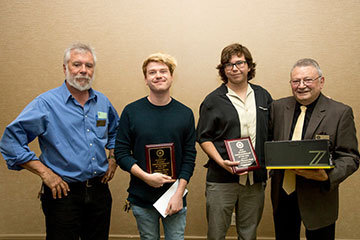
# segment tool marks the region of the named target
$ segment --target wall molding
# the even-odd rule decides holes
[[[45,240],[45,234],[0,234],[0,240]],[[122,235],[110,234],[109,236],[109,240],[138,240],[140,239],[138,235]],[[206,236],[185,236],[185,240],[206,240]],[[273,240],[276,238],[272,237],[257,237],[258,240]],[[234,239],[238,238],[235,236],[229,236],[225,238],[230,240]],[[355,239],[337,239],[336,237],[336,240],[357,240]],[[164,239],[163,235],[160,239]],[[300,239],[305,240],[305,237]]]
[[[0,234],[0,240],[45,240],[45,234]],[[110,235],[109,236],[109,240],[138,240],[140,239],[138,235],[118,235],[112,234]],[[206,240],[206,236],[185,236],[185,240]],[[261,240],[273,240],[274,238],[259,237],[256,239]],[[237,237],[235,236],[230,236],[225,239],[233,240],[231,239],[237,239]],[[163,235],[160,239],[164,239]]]

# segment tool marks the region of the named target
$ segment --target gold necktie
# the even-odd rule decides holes
[[[285,170],[283,182],[282,186],[285,191],[288,195],[295,191],[296,183],[296,177],[294,173],[293,172],[289,170]],[[293,132],[292,139],[293,140],[301,140],[302,138],[302,133],[304,122],[306,110],[306,106],[300,106],[301,112],[298,118]]]

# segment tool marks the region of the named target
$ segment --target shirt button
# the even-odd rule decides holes
[[[94,171],[94,175],[98,172]]]
[[[93,156],[92,160],[94,161],[95,159]]]
[[[92,146],[94,144],[90,143],[89,145]]]
[[[87,133],[88,132],[91,130],[87,129]]]
[[[89,116],[85,115],[85,119],[86,118]]]

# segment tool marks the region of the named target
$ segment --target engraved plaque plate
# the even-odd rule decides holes
[[[228,153],[229,159],[229,160],[239,162],[239,165],[235,166],[232,167],[234,173],[239,173],[247,171],[251,171],[260,168],[260,164],[259,163],[253,147],[252,144],[250,137],[234,139],[224,141]]]
[[[166,143],[162,144],[153,144],[147,145],[145,146],[146,156],[146,160],[147,172],[150,173],[161,173],[170,176],[174,179],[176,178],[175,163],[174,143]]]

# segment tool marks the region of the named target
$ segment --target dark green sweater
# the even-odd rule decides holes
[[[173,98],[169,104],[162,106],[156,106],[150,103],[146,97],[144,97],[126,106],[122,113],[119,123],[115,146],[115,157],[118,165],[124,170],[130,172],[131,167],[136,164],[146,172],[146,162],[145,145],[152,144],[169,143],[174,142],[176,175],[178,179],[182,178],[189,182],[194,170],[196,153],[195,144],[195,136],[194,117],[192,111],[187,107]],[[128,199],[131,203],[144,207],[152,207],[152,204],[172,185],[166,184],[160,188],[154,188],[148,185],[140,179],[131,175],[130,185],[128,189],[129,194]]]

